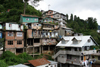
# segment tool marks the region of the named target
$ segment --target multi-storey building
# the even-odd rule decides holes
[[[82,67],[83,65],[87,66],[87,62],[88,63],[90,58],[90,54],[96,53],[96,50],[91,49],[92,46],[94,46],[98,45],[94,39],[90,36],[84,36],[80,35],[82,36],[69,36],[63,37],[61,41],[56,45],[56,51],[54,56],[53,57],[55,60],[61,64],[61,66],[66,67]]]
[[[2,31],[3,27],[3,23],[1,22],[0,22],[0,41],[3,37],[3,29]],[[2,46],[4,45],[0,44],[0,50],[2,50],[3,50],[3,47]],[[2,51],[0,53],[1,55]]]
[[[39,22],[39,17],[38,16],[28,15],[21,14],[20,22],[25,25],[25,32],[26,30],[25,37],[26,40],[25,41],[26,45],[25,43],[25,49],[24,47],[25,51],[26,52],[31,55],[33,56],[36,55],[40,55],[41,53],[41,28],[42,26]]]
[[[57,43],[56,39],[58,36],[58,35],[57,31],[59,26],[57,26],[54,22],[53,24],[53,19],[51,18],[47,18],[41,19],[41,23],[39,20],[39,17],[30,15],[27,15],[21,14],[21,20],[20,18],[21,23],[25,25],[25,29],[26,31],[25,36],[26,42],[25,40],[26,43],[25,48],[24,48],[27,53],[33,56],[38,55],[40,55],[42,53],[47,54],[48,53],[52,53],[54,48]],[[48,21],[45,21],[46,20]]]
[[[64,21],[68,20],[66,16],[66,15],[63,14],[52,10],[49,10],[43,13],[43,17],[50,17],[55,19],[59,22],[57,23],[60,23],[62,22],[66,24],[67,22]]]
[[[89,67],[100,67],[100,49],[96,51],[98,52],[96,53],[91,54],[89,62],[90,62],[89,65]]]
[[[58,30],[56,29],[58,29],[54,24],[46,23],[42,23],[43,27],[41,32],[42,44],[42,53],[47,53],[45,54],[49,53],[53,53],[54,51],[52,50],[54,50],[57,43],[56,39],[58,38]]]
[[[4,31],[3,33],[5,40],[5,49],[4,47],[5,51],[10,51],[16,54],[16,55],[22,53],[24,49],[23,50],[24,46],[24,36],[23,25],[22,24],[18,24],[13,22],[14,23],[10,22],[11,23],[5,23],[3,24],[4,28],[3,27]]]

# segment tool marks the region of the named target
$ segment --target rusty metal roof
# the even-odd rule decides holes
[[[32,64],[34,66],[38,66],[43,65],[51,63],[50,62],[44,58],[40,58],[42,59],[30,60],[27,61]]]
[[[22,16],[29,17],[37,17],[39,16],[33,15],[29,15],[21,14]]]

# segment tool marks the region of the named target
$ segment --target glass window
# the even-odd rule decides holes
[[[8,45],[13,45],[13,41],[8,41]]]
[[[18,41],[17,42],[18,45],[22,44],[22,41],[20,40]]]
[[[83,56],[81,56],[81,60],[83,60]]]
[[[8,32],[8,36],[13,36],[13,32]]]
[[[98,60],[100,60],[100,56],[98,56]]]
[[[75,51],[77,51],[77,48],[74,48]]]

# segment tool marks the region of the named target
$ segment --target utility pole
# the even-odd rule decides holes
[[[50,8],[50,3],[48,6],[48,11]]]

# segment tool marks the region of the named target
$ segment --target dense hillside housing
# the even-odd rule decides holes
[[[4,38],[5,46],[4,50],[7,51],[7,50],[12,52],[16,54],[17,55],[23,52],[26,52],[32,56],[36,56],[42,54],[40,53],[47,54],[53,54],[54,52],[55,47],[58,42],[62,37],[63,36],[69,35],[69,36],[73,34],[71,33],[73,33],[71,28],[67,28],[64,24],[63,26],[60,25],[56,22],[57,20],[53,18],[49,17],[43,17],[41,18],[37,16],[33,15],[27,15],[21,14],[20,19],[20,24],[13,22],[6,22],[0,23],[0,38]]]

